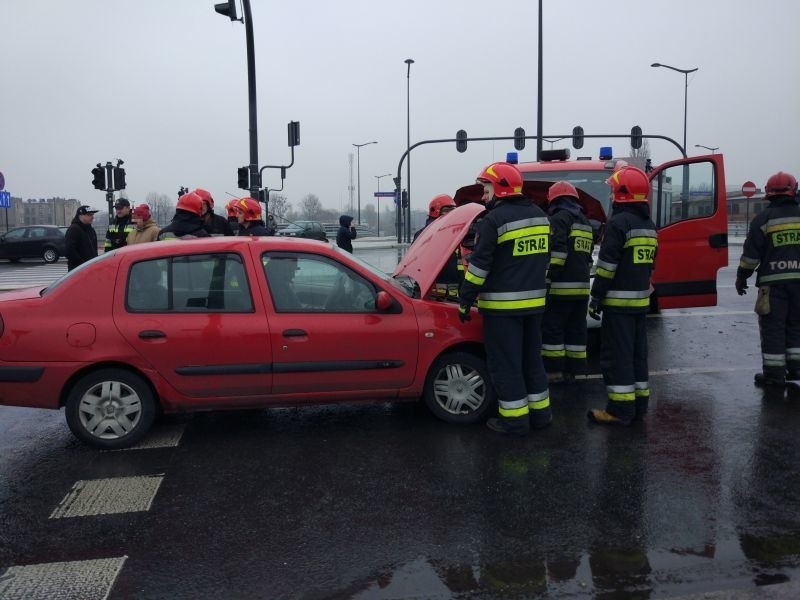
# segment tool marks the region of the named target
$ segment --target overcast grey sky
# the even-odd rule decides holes
[[[245,193],[236,189],[236,169],[249,161],[248,100],[244,27],[213,12],[214,0],[1,0],[0,5],[0,168],[13,195],[25,198],[67,196],[104,209],[104,193],[92,189],[90,170],[97,162],[124,158],[130,199],[141,202],[149,191],[175,195],[180,185],[208,188],[218,200]],[[453,137],[461,127],[474,137],[511,135],[518,125],[536,134],[537,1],[409,0],[402,2],[355,0],[288,2],[252,0],[257,76],[259,152],[260,164],[289,164],[285,125],[291,120],[301,121],[301,142],[283,190],[294,205],[308,193],[316,194],[327,208],[343,209],[349,202],[349,158],[353,143],[379,142],[361,149],[361,209],[373,200],[377,175],[395,173],[406,144],[406,58],[413,58],[410,81],[411,141]],[[700,67],[688,80],[688,153],[706,153],[693,145],[718,146],[725,156],[727,185],[753,180],[760,188],[772,172],[785,169],[800,177],[800,2],[781,0],[661,0],[544,0],[544,134],[562,134],[581,124],[588,133],[626,133],[637,123],[647,133],[683,138],[684,75],[649,65],[655,61],[681,68]],[[512,144],[483,142],[458,155],[453,146],[426,146],[412,154],[412,207],[425,207],[432,196],[472,182],[484,165],[503,158]],[[663,142],[650,142],[654,163],[676,158],[677,150]],[[589,140],[580,155],[596,154],[601,142]],[[535,143],[529,142],[520,160],[534,159]],[[278,188],[279,176],[271,170],[265,184]],[[381,189],[390,189],[391,177],[381,179]],[[615,155],[628,154],[619,140]]]

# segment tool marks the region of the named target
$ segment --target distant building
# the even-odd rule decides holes
[[[60,197],[44,199],[24,199],[11,196],[11,207],[4,210],[6,216],[0,216],[0,225],[4,226],[6,230],[11,228],[25,225],[48,224],[64,226],[68,226],[81,203],[76,199],[67,199]]]

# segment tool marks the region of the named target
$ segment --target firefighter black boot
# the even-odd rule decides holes
[[[486,424],[489,429],[495,432],[503,434],[519,436],[525,436],[530,432],[530,427],[527,414],[523,417],[511,418],[497,417],[489,418]]]
[[[761,387],[771,386],[775,386],[777,387],[785,385],[785,376],[779,376],[774,374],[756,373],[754,377],[754,384]]]

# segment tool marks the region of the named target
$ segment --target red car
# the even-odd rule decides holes
[[[483,207],[471,203],[443,217],[413,245],[392,277],[326,242],[278,237],[225,237],[135,245],[106,253],[67,274],[50,286],[0,293],[0,404],[65,410],[68,426],[79,439],[99,448],[121,448],[135,443],[145,435],[158,413],[364,401],[425,400],[435,415],[451,423],[470,423],[484,419],[496,400],[486,369],[480,316],[465,324],[459,323],[456,304],[431,297],[437,275]]]

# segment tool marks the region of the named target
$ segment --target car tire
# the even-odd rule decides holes
[[[45,248],[43,252],[42,257],[45,263],[50,264],[57,262],[59,258],[58,252],[53,248]]]
[[[474,423],[484,420],[496,404],[496,395],[489,378],[488,368],[485,360],[473,354],[465,352],[451,352],[438,357],[429,369],[424,388],[424,400],[433,414],[447,423],[465,424]]]
[[[103,449],[117,449],[130,446],[141,440],[151,426],[156,416],[156,406],[153,392],[148,384],[142,377],[124,369],[109,368],[96,371],[89,374],[77,381],[70,391],[66,403],[66,418],[68,426],[75,436],[89,445]]]

